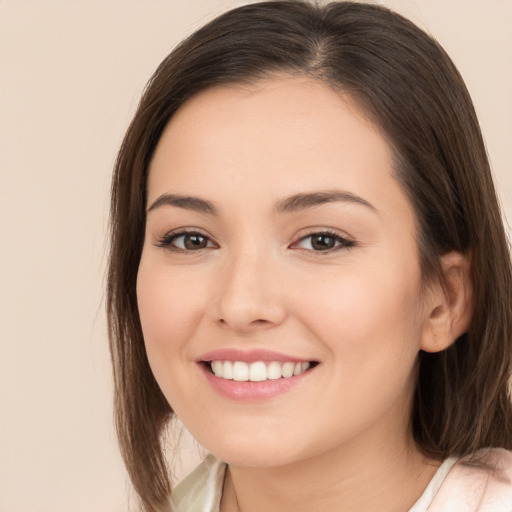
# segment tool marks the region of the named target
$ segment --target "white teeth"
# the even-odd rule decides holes
[[[267,368],[267,378],[271,380],[275,380],[281,378],[281,364],[278,362],[273,361],[275,362],[270,362]]]
[[[247,363],[237,361],[233,363],[233,380],[238,381],[248,381],[249,379],[249,367]]]
[[[287,378],[288,378],[292,376],[294,371],[295,365],[293,362],[287,362],[283,364],[282,369],[282,377]]]
[[[217,360],[210,363],[212,372],[218,377],[230,380],[259,382],[267,380],[275,380],[281,378],[289,378],[293,376],[299,375],[307,370],[310,366],[310,362],[286,362],[282,363],[277,361],[268,362],[258,361],[249,364],[241,361],[221,361]]]
[[[249,380],[255,382],[267,380],[267,371],[265,363],[260,361],[261,362],[256,362],[251,364],[249,368]]]
[[[213,361],[212,364],[212,370],[216,376],[223,377],[224,377],[223,370],[224,366],[222,362],[223,361]]]
[[[226,361],[223,363],[219,361],[223,366],[222,377],[225,379],[233,379],[233,363],[230,361]],[[215,369],[214,372],[215,374]]]

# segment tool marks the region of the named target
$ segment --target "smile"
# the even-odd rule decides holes
[[[258,361],[250,363],[242,361],[229,361],[214,360],[209,363],[211,372],[217,377],[227,380],[232,380],[240,382],[260,382],[268,380],[287,379],[302,374],[311,366],[309,362],[290,362],[268,361]]]
[[[271,399],[289,391],[304,382],[314,371],[315,367],[319,366],[320,362],[288,354],[263,349],[241,350],[237,348],[225,348],[208,352],[199,357],[196,362],[207,382],[215,392],[231,400],[251,403]]]

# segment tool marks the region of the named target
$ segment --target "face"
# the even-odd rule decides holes
[[[154,375],[174,411],[201,444],[228,463],[249,466],[281,465],[335,451],[377,446],[379,442],[408,443],[407,423],[426,308],[421,285],[414,216],[408,199],[393,174],[391,149],[375,125],[367,119],[350,98],[308,78],[284,77],[242,87],[216,87],[201,93],[182,106],[165,129],[151,163],[148,182],[147,225],[137,284],[137,297],[147,353]]]

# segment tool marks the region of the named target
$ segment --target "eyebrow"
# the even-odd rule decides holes
[[[279,213],[290,213],[333,202],[345,202],[358,204],[366,207],[375,212],[377,212],[376,208],[369,202],[357,195],[350,192],[338,190],[322,191],[308,193],[300,193],[278,201],[275,205],[275,210]],[[147,210],[148,213],[164,205],[173,206],[194,211],[205,214],[217,216],[219,212],[212,202],[197,197],[177,194],[169,194],[165,193],[158,197]]]
[[[350,192],[338,190],[332,190],[330,191],[322,191],[310,193],[300,193],[284,199],[277,202],[276,207],[276,211],[280,213],[289,213],[333,202],[347,202],[362,205],[377,213],[377,209],[367,201],[359,196]]]
[[[213,215],[218,215],[218,211],[211,202],[197,197],[174,194],[163,194],[157,198],[148,209],[147,212],[150,212],[162,206],[167,205],[195,211],[206,214]]]

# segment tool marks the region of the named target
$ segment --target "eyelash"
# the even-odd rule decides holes
[[[196,230],[181,230],[183,231],[169,233],[160,238],[155,245],[158,247],[164,248],[170,251],[175,252],[189,253],[212,248],[211,246],[203,248],[195,249],[189,249],[178,247],[172,244],[177,240],[182,237],[191,236],[196,236],[201,237],[207,241],[207,244],[212,243],[210,237]]]
[[[337,233],[333,231],[324,229],[320,231],[315,231],[301,237],[290,245],[290,248],[303,251],[307,253],[326,254],[343,249],[349,249],[355,246],[355,242],[347,238],[341,236]],[[155,245],[158,247],[164,248],[172,252],[190,253],[208,249],[215,248],[215,245],[208,236],[196,230],[181,230],[183,231],[169,233],[160,238]],[[315,236],[323,236],[334,240],[335,246],[324,250],[320,250],[308,249],[299,247],[300,243]],[[188,249],[172,245],[176,240],[187,235],[200,237],[206,240],[207,244],[214,244],[209,246],[192,249]]]
[[[315,236],[322,236],[333,239],[336,245],[334,247],[323,250],[306,249],[306,248],[297,247],[297,249],[308,253],[312,252],[316,254],[327,254],[343,249],[349,249],[355,246],[357,244],[354,241],[349,239],[342,236],[338,233],[334,231],[325,229],[319,231],[315,231],[301,237],[295,242],[290,246],[293,248],[302,242],[308,239],[311,239]]]

